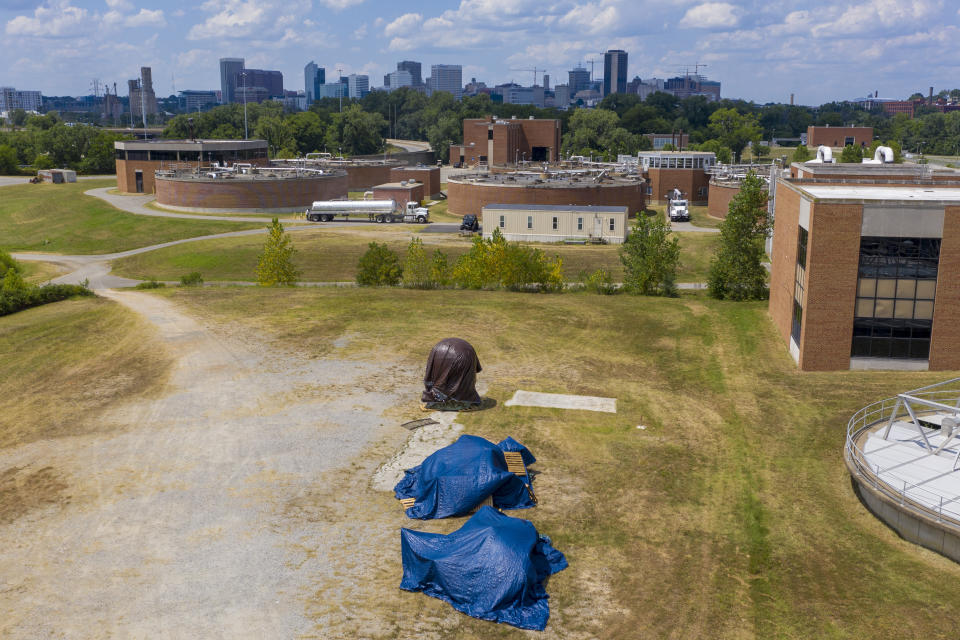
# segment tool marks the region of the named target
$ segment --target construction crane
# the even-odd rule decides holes
[[[534,78],[533,85],[536,86],[537,84],[537,73],[545,73],[549,70],[535,67],[533,68],[511,68],[510,71],[522,71],[531,72],[534,74]]]
[[[699,75],[699,67],[706,67],[709,65],[697,62],[693,65],[688,65],[682,68],[685,76],[689,76],[689,67],[692,66],[694,67],[694,75]]]
[[[593,59],[588,59],[584,61],[587,62],[591,65],[590,81],[593,81],[594,71],[594,65],[596,61]]]

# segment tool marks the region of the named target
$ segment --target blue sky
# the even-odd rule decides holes
[[[408,2],[361,0],[0,0],[0,85],[40,90],[47,95],[89,94],[92,79],[117,84],[124,95],[126,79],[136,77],[140,65],[153,67],[154,86],[160,96],[176,90],[219,88],[219,57],[245,57],[248,67],[282,70],[286,89],[303,89],[303,66],[312,59],[329,70],[369,74],[374,87],[403,58],[421,61],[427,76],[430,63],[462,64],[465,83],[472,76],[491,85],[511,80],[529,85],[534,74],[517,69],[546,68],[556,85],[578,61],[598,60],[595,77],[602,77],[602,51],[617,47],[629,52],[629,77],[671,77],[697,62],[708,65],[700,72],[723,83],[723,96],[785,103],[793,92],[801,105],[853,98],[878,90],[882,97],[903,97],[934,85],[936,91],[960,86],[960,59],[957,55],[960,17],[957,0],[810,0],[802,2],[671,0],[479,0]]]

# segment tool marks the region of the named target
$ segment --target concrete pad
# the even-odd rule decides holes
[[[600,397],[532,392],[521,390],[517,390],[511,399],[505,402],[505,406],[526,406],[594,411],[616,413],[616,399]]]

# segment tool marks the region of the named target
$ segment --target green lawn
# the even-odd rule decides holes
[[[155,278],[162,280],[175,280],[192,271],[200,271],[207,281],[253,281],[258,256],[263,246],[263,237],[241,237],[201,241],[167,248],[118,260],[113,263],[114,274],[138,279]],[[383,242],[403,257],[410,241],[406,231],[386,232],[387,228],[381,227],[378,234],[367,232],[305,231],[292,234],[293,242],[298,251],[295,259],[303,281],[354,281],[358,261],[371,241]],[[624,276],[616,245],[580,246],[544,244],[536,245],[549,255],[559,255],[563,260],[567,280],[575,280],[581,271],[592,272],[601,267],[609,268],[618,282]],[[682,266],[678,282],[700,282],[705,280],[711,256],[717,240],[714,234],[679,233]],[[450,263],[470,248],[470,239],[452,235],[423,234],[428,253],[438,248],[447,253]]]
[[[35,284],[41,284],[64,273],[64,271],[55,265],[49,263],[26,261],[20,261],[19,264],[21,265],[23,278],[28,282]]]
[[[763,303],[726,303],[688,294],[677,299],[388,289],[284,290],[229,288],[162,292],[208,321],[255,333],[276,349],[388,363],[396,361],[420,369],[432,344],[441,336],[464,336],[475,345],[484,368],[479,377],[497,406],[458,417],[468,432],[494,440],[513,435],[536,454],[538,508],[509,514],[531,520],[567,557],[571,566],[549,580],[551,618],[545,638],[954,638],[960,610],[960,565],[902,540],[867,511],[854,494],[842,457],[846,421],[854,411],[874,400],[949,377],[947,373],[858,372],[800,373],[773,328]],[[445,602],[397,590],[401,558],[393,549],[377,561],[379,570],[364,576],[349,603],[339,602],[331,591],[316,596],[313,606],[327,615],[319,636],[346,636],[351,625],[371,625],[370,638],[409,638],[430,630],[455,638],[528,638],[531,634],[454,614]],[[516,389],[617,397],[617,414],[503,406]],[[462,517],[423,524],[406,520],[389,494],[370,490],[364,478],[356,478],[350,498],[380,514],[376,526],[411,526],[444,533],[462,525]],[[354,514],[334,493],[323,492],[321,513]],[[418,393],[411,388],[408,407],[415,412]]]
[[[11,251],[38,251],[66,254],[94,254],[115,252],[178,239],[258,227],[263,223],[237,223],[233,222],[154,218],[125,213],[94,197],[83,195],[84,191],[94,188],[115,185],[115,180],[97,180],[60,185],[50,184],[5,186],[0,193],[0,249]]]
[[[691,218],[690,222],[697,227],[712,228],[718,228],[723,220],[709,216],[707,212],[708,207],[704,206],[695,206],[691,205],[689,208]],[[649,205],[648,209],[657,211],[664,216],[666,213],[666,205]]]

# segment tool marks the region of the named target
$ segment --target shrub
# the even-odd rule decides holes
[[[256,271],[257,281],[260,286],[293,286],[299,278],[300,272],[294,267],[293,258],[296,251],[289,236],[277,218],[273,218],[271,223],[268,227],[268,237],[264,245],[263,251],[259,256]]]
[[[451,283],[451,275],[446,254],[436,248],[430,266],[430,280],[434,283],[436,287],[448,287]]]
[[[154,278],[150,278],[145,281],[139,283],[133,288],[140,290],[147,290],[152,289],[163,288],[166,286],[164,282],[159,282]]]
[[[458,287],[472,289],[495,289],[504,288],[515,291],[534,290],[549,292],[562,290],[564,285],[561,259],[557,257],[551,259],[546,257],[542,250],[507,242],[499,230],[495,228],[492,239],[475,238],[469,252],[459,257],[453,269],[452,280]]]
[[[0,316],[7,315],[21,310],[54,302],[77,296],[90,296],[94,293],[82,285],[67,285],[63,284],[47,285],[40,287],[24,282],[17,270],[8,268],[0,286]]]
[[[21,266],[10,254],[4,251],[0,250],[0,280],[6,275],[7,271],[12,269],[18,273],[21,273]]]
[[[204,281],[201,273],[195,271],[180,277],[180,286],[198,286],[202,285]]]
[[[579,277],[579,287],[584,291],[604,295],[612,295],[617,293],[618,289],[609,270],[602,267],[590,274],[585,271],[580,272]]]
[[[797,146],[793,153],[792,160],[794,162],[804,162],[811,159],[811,153],[806,145],[801,144]]]
[[[396,253],[389,249],[387,245],[372,242],[368,245],[368,249],[361,257],[358,264],[358,272],[356,276],[357,284],[361,286],[395,286],[401,281],[402,273],[399,258]]]
[[[404,287],[426,289],[436,287],[431,278],[431,266],[423,246],[422,240],[418,237],[413,237],[409,245],[405,257],[402,278]]]

